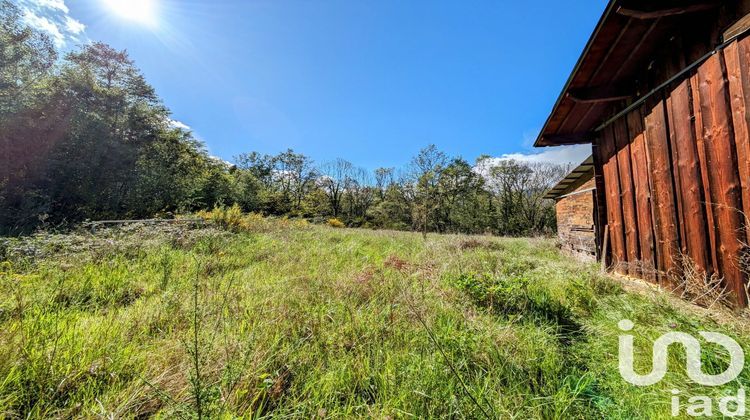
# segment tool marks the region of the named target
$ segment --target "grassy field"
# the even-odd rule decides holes
[[[0,280],[0,418],[140,417],[409,418],[641,418],[670,417],[671,388],[682,390],[684,395],[726,395],[750,383],[748,374],[721,388],[701,388],[685,377],[683,352],[671,352],[670,371],[662,383],[641,389],[623,382],[617,371],[618,321],[627,317],[635,322],[636,345],[650,355],[650,342],[664,332],[678,330],[694,334],[703,329],[729,334],[750,350],[750,336],[739,321],[719,325],[700,313],[677,305],[667,297],[628,293],[615,281],[598,274],[596,267],[578,264],[560,255],[553,240],[429,235],[426,241],[418,234],[329,228],[290,222],[263,222],[237,233],[209,228],[133,226],[90,234],[44,235],[4,244]],[[716,373],[724,370],[727,356],[721,349],[704,345],[703,369]],[[637,356],[637,365],[645,372],[651,358]]]

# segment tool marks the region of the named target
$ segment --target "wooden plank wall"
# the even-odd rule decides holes
[[[725,50],[710,57],[695,70],[624,117],[602,130],[594,148],[598,182],[605,190],[600,205],[606,205],[605,215],[610,234],[610,255],[608,260],[615,271],[677,288],[686,263],[691,264],[701,272],[720,275],[733,293],[734,304],[746,307],[748,275],[739,262],[750,241],[750,226],[745,215],[750,215],[750,36],[729,44]]]

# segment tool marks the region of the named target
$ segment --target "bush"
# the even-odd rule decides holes
[[[223,206],[217,207],[210,211],[201,211],[197,213],[197,216],[207,221],[212,222],[221,228],[234,232],[268,232],[280,229],[302,229],[308,227],[309,223],[303,219],[289,219],[285,217],[280,219],[266,218],[259,214],[255,213],[243,213],[240,207],[235,204],[228,208]]]
[[[196,215],[205,220],[213,222],[221,228],[234,231],[247,230],[247,222],[244,217],[242,211],[238,205],[236,204],[228,208],[223,206],[218,206],[210,211],[201,211]]]
[[[332,218],[327,220],[327,225],[334,228],[343,228],[346,226],[345,225],[342,221],[337,218]]]

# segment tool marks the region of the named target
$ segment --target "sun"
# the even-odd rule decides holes
[[[152,26],[156,24],[157,0],[103,0],[104,4],[115,14],[120,18],[139,23]]]

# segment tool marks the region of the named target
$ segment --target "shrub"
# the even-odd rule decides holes
[[[345,225],[342,221],[337,218],[332,218],[327,220],[327,225],[334,228],[343,228],[346,226]]]
[[[235,231],[245,230],[246,226],[246,221],[240,208],[237,204],[236,204],[231,207],[227,208],[223,206],[217,207],[210,211],[201,211],[196,215],[199,217],[212,222],[222,228]]]
[[[218,227],[235,232],[268,232],[281,229],[302,229],[308,227],[309,223],[303,219],[289,219],[285,217],[280,219],[266,218],[259,214],[255,213],[243,213],[239,206],[236,204],[228,208],[224,207],[217,207],[210,211],[201,211],[197,213],[197,216],[207,221],[215,223]]]

